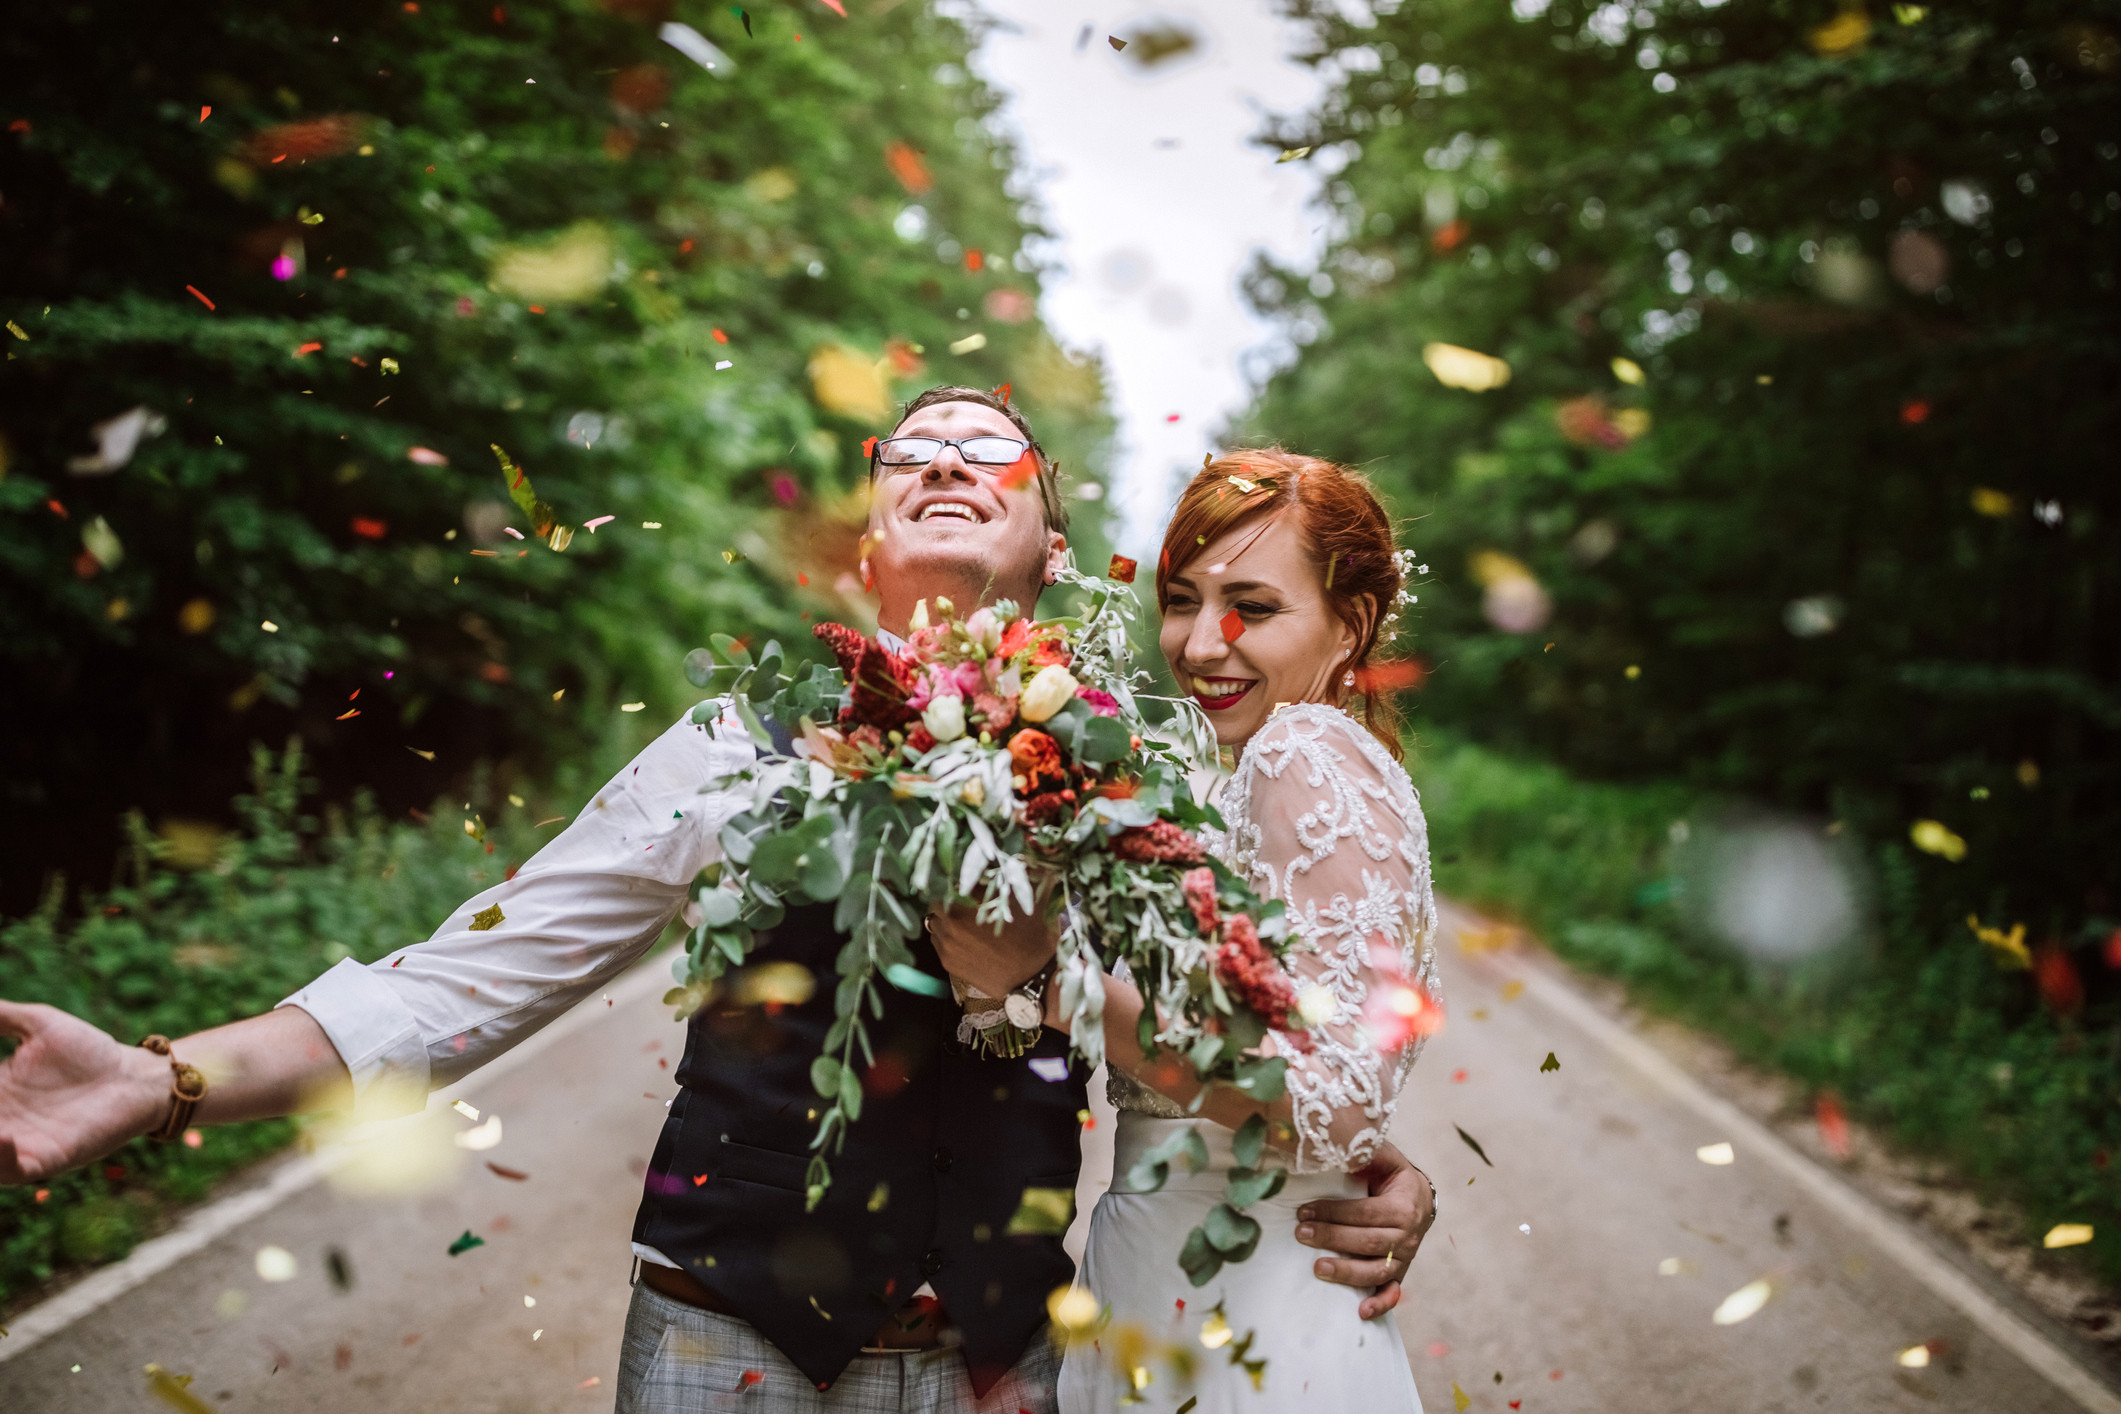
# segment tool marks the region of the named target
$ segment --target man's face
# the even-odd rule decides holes
[[[887,622],[915,599],[945,594],[979,600],[1013,596],[1027,612],[1045,581],[1050,562],[1066,547],[1064,538],[1045,527],[1036,479],[1004,487],[1008,466],[967,463],[957,447],[946,447],[926,465],[877,466],[871,503],[869,564],[884,602]],[[958,440],[981,435],[1024,440],[1023,434],[1004,414],[976,403],[947,402],[921,409],[893,430],[894,437],[922,436]]]

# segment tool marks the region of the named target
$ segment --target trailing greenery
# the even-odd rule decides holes
[[[2121,1190],[2108,1159],[2121,1153],[2121,1034],[2056,1017],[2031,1002],[2021,973],[2001,972],[1982,948],[1938,946],[1924,919],[1911,850],[1896,841],[1880,846],[1871,860],[1882,908],[1873,950],[1794,972],[1756,967],[1689,922],[1684,841],[1714,828],[1732,803],[1671,783],[1632,785],[1584,782],[1556,766],[1486,749],[1452,733],[1426,733],[1409,759],[1431,830],[1438,888],[1453,898],[1528,927],[1571,964],[1622,981],[1647,1006],[1723,1037],[1745,1060],[1784,1071],[1906,1145],[1948,1158],[1963,1175],[2023,1205],[2032,1241],[2055,1222],[2092,1222],[2099,1233],[2089,1252],[2107,1278],[2121,1278],[2121,1235],[2112,1230]]]
[[[369,961],[422,939],[467,896],[498,882],[555,831],[534,825],[544,801],[528,799],[520,809],[480,785],[471,810],[445,799],[425,825],[383,822],[365,797],[319,815],[306,812],[303,754],[294,743],[281,754],[253,753],[253,790],[235,803],[243,828],[224,837],[159,838],[136,816],[127,819],[128,853],[123,880],[74,917],[57,889],[35,913],[0,924],[0,997],[61,1007],[129,1043],[153,1033],[179,1036],[269,1009],[344,956]],[[65,1268],[115,1259],[151,1232],[171,1204],[196,1200],[220,1177],[289,1143],[297,1132],[291,1120],[202,1129],[199,1148],[135,1141],[101,1163],[60,1176],[39,1189],[0,1186],[0,1306]],[[578,790],[562,787],[550,798],[572,801]],[[616,743],[596,755],[610,760]]]
[[[2121,492],[2109,466],[2121,436],[2121,152],[2110,119],[2121,92],[2121,9],[2056,0],[1864,9],[1840,1],[1406,0],[1364,25],[1330,4],[1293,0],[1332,88],[1321,109],[1271,135],[1339,168],[1325,189],[1337,230],[1322,280],[1262,267],[1252,288],[1306,346],[1258,402],[1251,431],[1370,469],[1394,499],[1433,575],[1406,627],[1434,670],[1423,698],[1435,719],[1611,779],[1670,775],[1836,819],[1865,840],[1907,840],[1918,821],[1938,822],[1913,870],[1933,947],[1971,948],[1966,914],[2074,956],[2102,1020],[2121,996],[2094,950],[2121,919]]]
[[[1005,188],[1014,153],[983,123],[998,100],[962,67],[975,35],[922,0],[837,17],[824,9],[643,0],[520,5],[293,0],[185,9],[43,8],[6,26],[8,177],[0,211],[0,311],[19,333],[0,336],[0,664],[7,676],[0,908],[28,907],[52,867],[97,881],[121,810],[213,818],[239,787],[249,742],[300,733],[331,799],[367,785],[391,812],[423,803],[483,757],[534,779],[584,746],[620,703],[675,714],[682,654],[707,630],[807,643],[803,619],[863,613],[854,564],[866,437],[888,430],[892,399],[935,382],[1012,383],[1050,448],[1079,479],[1106,435],[1099,370],[1061,354],[1036,320],[1037,272],[1021,252],[1033,218]],[[91,430],[138,408],[131,454]],[[496,447],[529,476],[513,498]]]

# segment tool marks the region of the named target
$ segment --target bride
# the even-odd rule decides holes
[[[1107,977],[1104,1028],[1118,1122],[1114,1184],[1093,1212],[1082,1279],[1109,1315],[1099,1334],[1067,1351],[1059,1388],[1063,1414],[1090,1414],[1144,1401],[1205,1414],[1313,1409],[1420,1410],[1400,1333],[1390,1319],[1356,1320],[1360,1292],[1319,1282],[1291,1221],[1304,1203],[1361,1194],[1352,1177],[1385,1138],[1399,1088],[1420,1044],[1405,1034],[1407,987],[1436,997],[1431,940],[1436,921],[1424,824],[1385,702],[1365,696],[1360,721],[1344,708],[1404,591],[1405,563],[1394,551],[1390,522],[1365,481],[1334,464],[1278,451],[1245,451],[1208,463],[1182,494],[1169,527],[1157,579],[1162,649],[1177,680],[1209,714],[1221,743],[1240,753],[1218,803],[1229,833],[1209,836],[1213,851],[1268,899],[1283,900],[1302,941],[1291,959],[1316,1024],[1307,1051],[1285,1043],[1288,1095],[1269,1107],[1219,1086],[1186,1118],[1199,1087],[1189,1067],[1168,1055],[1148,1062],[1135,1040],[1142,999],[1127,980]],[[1177,1263],[1183,1238],[1221,1199],[1234,1127],[1260,1112],[1291,1176],[1279,1195],[1252,1208],[1264,1231],[1256,1251],[1194,1288]],[[1185,1127],[1200,1133],[1210,1161],[1195,1173],[1179,1160],[1154,1192],[1129,1187],[1135,1161]]]

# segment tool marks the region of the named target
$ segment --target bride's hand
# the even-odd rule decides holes
[[[1342,1255],[1321,1257],[1313,1266],[1317,1277],[1337,1284],[1378,1288],[1360,1304],[1359,1319],[1368,1320],[1396,1308],[1401,1298],[1400,1284],[1435,1217],[1434,1191],[1429,1182],[1392,1144],[1383,1144],[1358,1176],[1366,1182],[1370,1196],[1361,1199],[1323,1200],[1303,1205],[1298,1214],[1297,1239],[1304,1244]]]
[[[938,910],[929,916],[929,933],[941,964],[950,975],[979,989],[990,998],[1004,998],[1010,990],[1034,977],[1054,958],[1058,939],[1058,926],[1041,912],[1026,916],[1021,913],[998,930],[978,923],[973,909],[961,906],[950,910]]]

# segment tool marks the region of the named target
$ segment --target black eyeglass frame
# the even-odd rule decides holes
[[[974,437],[955,439],[914,436],[879,439],[872,449],[870,457],[872,472],[878,467],[904,468],[930,465],[948,446],[957,448],[961,457],[970,465],[987,466],[1006,466],[1012,464],[1026,452],[1036,450],[1035,443],[996,434],[982,434]],[[935,450],[926,460],[891,463],[883,460],[883,450],[889,443],[910,441],[933,442],[938,444]],[[1019,450],[1005,461],[978,461],[967,453],[966,444],[975,441],[1009,442]]]

